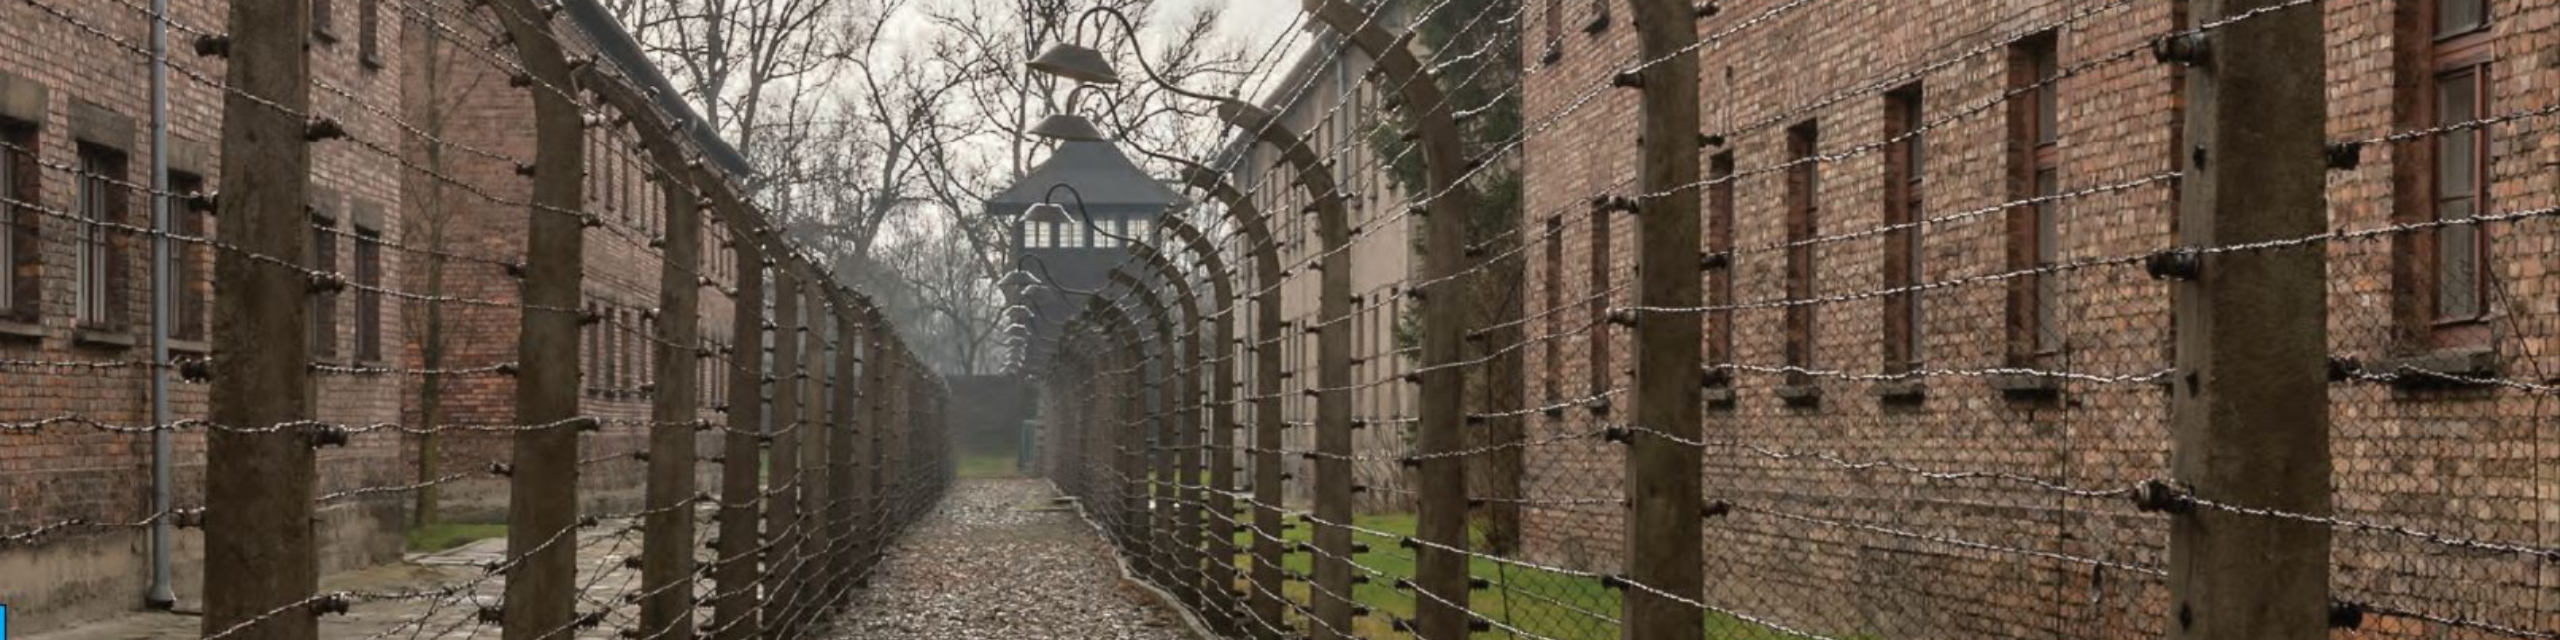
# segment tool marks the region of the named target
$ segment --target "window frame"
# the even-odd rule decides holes
[[[2425,86],[2418,97],[2426,116],[2423,121],[2436,126],[2481,118],[2490,114],[2494,93],[2494,18],[2489,1],[2480,0],[2480,21],[2468,30],[2445,34],[2435,22],[2447,0],[2430,0],[2425,17],[2429,20],[2430,46]],[[2486,225],[2444,227],[2427,234],[2425,259],[2432,274],[2428,318],[2439,333],[2459,333],[2468,326],[2484,323],[2491,317],[2489,260],[2492,238]],[[2426,216],[2431,220],[2447,220],[2444,163],[2449,135],[2471,137],[2470,193],[2467,198],[2471,217],[2488,212],[2492,183],[2489,127],[2477,127],[2431,137],[2426,165],[2427,183]],[[2447,314],[2443,281],[2447,265],[2444,253],[2444,233],[2467,228],[2472,235],[2472,309],[2466,314]],[[2467,75],[2471,82],[2469,115],[2449,119],[2443,99],[2446,79]]]
[[[125,223],[131,216],[131,203],[122,177],[130,170],[130,157],[121,149],[85,142],[77,143],[80,166],[74,191],[75,215],[82,220],[74,234],[74,256],[75,326],[87,330],[122,331],[123,310],[118,289],[124,279],[119,273],[125,266],[121,243],[112,236],[107,225]]]
[[[334,11],[334,0],[309,0],[310,33],[313,39],[323,45],[331,45],[340,41],[333,29]]]
[[[1614,286],[1613,268],[1615,220],[1616,212],[1607,204],[1595,203],[1591,212],[1588,260],[1588,295],[1583,301],[1586,306],[1586,321],[1592,329],[1586,333],[1587,352],[1588,396],[1601,396],[1612,387],[1614,363],[1612,350],[1613,332],[1607,316]]]
[[[1735,312],[1732,308],[1735,288],[1734,252],[1737,181],[1734,152],[1726,151],[1711,155],[1707,164],[1706,234],[1708,255],[1724,255],[1724,266],[1708,271],[1705,292],[1708,304],[1715,309],[1706,314],[1707,334],[1706,357],[1710,365],[1736,365]],[[1733,374],[1711,376],[1708,381],[1711,387],[1731,387]]]
[[[2493,320],[2500,314],[2493,293],[2495,273],[2489,267],[2496,239],[2486,224],[2443,226],[2394,238],[2395,313],[2403,350],[2420,351],[2481,348],[2494,340]],[[2402,71],[2410,81],[2402,83],[2400,130],[2419,130],[2472,120],[2490,114],[2496,97],[2498,25],[2493,3],[2481,0],[2478,24],[2450,33],[2438,25],[2447,0],[2408,0],[2401,25]],[[2483,214],[2491,211],[2494,185],[2491,126],[2446,131],[2395,146],[2397,194],[2393,223],[2420,224]],[[2471,304],[2466,313],[2446,313],[2446,234],[2457,232],[2471,233]],[[2464,198],[2448,198],[2444,191],[2446,146],[2459,136],[2470,144],[2470,193]],[[2448,78],[2467,77],[2471,85],[2468,116],[2446,113],[2444,89]],[[2469,214],[2448,210],[2456,201],[2467,202]]]
[[[385,63],[381,54],[380,13],[380,0],[358,0],[358,61],[361,68],[368,71],[378,71],[385,68]]]
[[[359,223],[354,230],[351,276],[353,283],[365,287],[356,291],[355,326],[355,359],[365,363],[380,363],[386,360],[383,330],[383,314],[382,297],[379,291],[383,276],[383,230]]]
[[[7,269],[7,282],[0,292],[0,316],[15,322],[32,323],[42,316],[42,271],[41,212],[36,208],[42,201],[41,167],[37,163],[40,141],[40,128],[36,123],[0,118],[0,146],[0,171],[6,171],[10,177],[0,180],[0,196],[5,196],[15,203],[0,203],[0,223],[5,223],[5,232],[0,232],[0,269]]]
[[[1551,336],[1560,334],[1558,325],[1563,314],[1559,310],[1562,305],[1562,284],[1564,231],[1561,217],[1551,216],[1545,222],[1546,232],[1543,262],[1545,267],[1542,273],[1545,333]],[[1561,366],[1562,356],[1561,339],[1542,339],[1546,365],[1551,372]],[[1546,398],[1549,403],[1561,401],[1561,386],[1556,375],[1542,376]]]
[[[1912,289],[1925,279],[1923,224],[1926,177],[1925,97],[1922,85],[1914,83],[1887,94],[1885,104],[1885,128],[1884,224],[1888,231],[1883,238],[1884,286],[1893,292],[1884,297],[1884,374],[1905,374],[1920,370],[1925,362],[1925,324],[1921,292]]]
[[[2064,241],[2059,203],[2052,199],[2059,194],[2062,116],[2058,90],[2062,34],[2050,31],[2018,41],[2011,48],[2008,74],[2009,194],[2012,203],[2006,214],[2006,254],[2009,269],[2014,272],[2048,267],[2059,262]],[[2041,366],[2056,360],[2069,345],[2062,326],[2062,309],[2058,275],[2038,272],[2011,279],[2008,283],[2006,352],[2010,365]]]
[[[1783,308],[1782,357],[1786,366],[1810,370],[1818,363],[1817,305],[1804,302],[1813,298],[1817,290],[1817,245],[1811,242],[1818,232],[1821,212],[1819,147],[1820,129],[1818,121],[1808,120],[1788,128],[1786,133],[1789,164],[1785,171],[1785,218],[1782,224],[1787,244],[1784,250],[1783,295],[1788,303]],[[1791,371],[1787,376],[1789,386],[1809,386],[1813,380],[1806,371]]]

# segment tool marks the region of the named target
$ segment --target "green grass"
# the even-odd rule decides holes
[[[1010,478],[1019,476],[1016,466],[1016,458],[1010,452],[993,454],[985,453],[965,454],[957,460],[957,476],[964,478]]]
[[[1620,593],[1593,578],[1521,567],[1483,558],[1471,559],[1470,576],[1489,581],[1492,587],[1473,591],[1469,605],[1478,614],[1526,632],[1561,640],[1617,640],[1621,631],[1614,620],[1621,615]],[[1354,584],[1353,599],[1371,608],[1371,615],[1354,619],[1354,634],[1366,638],[1403,638],[1409,635],[1393,631],[1392,619],[1410,619],[1414,613],[1414,596],[1394,588],[1395,580],[1415,575],[1414,551],[1399,547],[1399,539],[1354,532],[1353,541],[1367,545],[1370,551],[1354,554],[1354,562],[1377,573],[1354,568],[1354,574],[1368,576],[1369,584]],[[1759,637],[1769,631],[1753,624],[1709,611],[1705,626],[1708,637]],[[1360,515],[1355,521],[1357,527],[1402,536],[1412,535],[1416,522],[1413,514]],[[1312,553],[1287,553],[1281,562],[1287,570],[1304,574],[1312,569]],[[1251,531],[1239,531],[1237,566],[1241,572],[1250,572]],[[1282,589],[1294,602],[1309,602],[1310,588],[1303,583],[1289,582]],[[1310,542],[1312,528],[1302,522],[1282,534],[1290,542]],[[1478,638],[1515,638],[1499,626],[1473,635]],[[1471,545],[1481,548],[1481,540],[1472,540]],[[1239,582],[1238,589],[1251,588]]]
[[[410,529],[406,534],[406,548],[413,552],[438,552],[461,546],[477,540],[506,536],[507,526],[502,524],[465,524],[437,523]]]

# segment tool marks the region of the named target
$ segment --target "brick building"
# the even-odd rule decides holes
[[[608,421],[600,433],[582,440],[582,496],[592,508],[627,508],[639,500],[644,464],[628,455],[644,449],[654,378],[653,353],[666,207],[657,162],[642,149],[635,130],[619,123],[625,116],[589,93],[580,93],[590,119],[584,199],[601,224],[585,233],[583,308],[594,317],[581,333],[582,412]],[[518,282],[506,262],[521,262],[529,221],[530,207],[531,180],[517,172],[516,162],[533,158],[532,92],[553,90],[540,85],[509,90],[514,67],[476,41],[456,40],[450,32],[419,29],[405,44],[420,70],[410,75],[413,121],[438,127],[450,145],[439,151],[417,145],[411,155],[439,170],[408,174],[415,233],[432,236],[440,224],[446,252],[466,257],[446,261],[442,283],[430,284],[422,268],[409,282],[414,289],[482,300],[513,300]],[[597,59],[609,73],[661,97],[660,110],[685,120],[699,120],[610,15],[594,2],[570,2],[562,15],[567,55]],[[514,360],[521,309],[468,303],[444,305],[443,368],[471,369]],[[700,276],[712,283],[701,291],[703,345],[716,353],[729,348],[737,263],[728,241],[735,233],[705,212]],[[440,424],[512,424],[516,389],[507,376],[455,376],[442,381],[437,403]],[[509,460],[513,441],[507,433],[465,432],[441,436],[438,465],[449,474]],[[499,521],[505,516],[506,483],[503,478],[457,482],[442,491],[444,520]],[[727,399],[728,368],[719,357],[704,359],[700,387],[704,418],[713,419]],[[705,159],[742,180],[750,171],[739,153],[712,134],[696,134],[694,143]],[[409,419],[424,420],[423,386],[410,389]],[[409,348],[422,363],[427,342],[423,330]],[[718,450],[717,437],[704,436],[701,455]],[[706,464],[706,481],[717,471]]]
[[[1311,31],[1312,44],[1294,51],[1282,75],[1267,85],[1258,105],[1304,139],[1316,156],[1328,162],[1339,190],[1351,196],[1343,202],[1355,238],[1349,256],[1354,303],[1350,317],[1353,419],[1386,426],[1415,415],[1412,389],[1398,380],[1418,362],[1417,348],[1398,330],[1412,305],[1403,291],[1418,267],[1411,244],[1418,219],[1399,214],[1406,197],[1376,143],[1395,125],[1381,122],[1382,105],[1390,89],[1365,79],[1373,60],[1320,27]],[[1212,167],[1228,169],[1226,180],[1247,196],[1265,217],[1278,244],[1282,267],[1312,264],[1325,250],[1309,195],[1273,145],[1231,139]],[[1364,511],[1410,509],[1410,478],[1391,459],[1406,446],[1396,428],[1358,429],[1354,448],[1367,457],[1354,463]],[[1318,327],[1321,271],[1303,267],[1290,269],[1280,288],[1283,321],[1293,328]],[[1313,331],[1286,331],[1279,352],[1288,390],[1317,387],[1317,339]],[[1285,451],[1314,451],[1316,399],[1292,392],[1282,399]],[[1283,457],[1290,481],[1286,495],[1294,503],[1311,499],[1315,478],[1312,461],[1295,455]],[[1241,233],[1234,234],[1227,263],[1239,271],[1239,298],[1266,285],[1254,281]],[[1251,389],[1251,363],[1241,361],[1238,380]]]
[[[66,415],[131,427],[150,424],[150,242],[138,231],[152,222],[148,31],[151,16],[140,3],[44,1],[0,7],[0,183],[6,197],[8,285],[1,288],[0,357],[16,364],[0,374],[0,419],[16,424]],[[150,435],[57,424],[33,430],[0,430],[0,531],[15,532],[72,518],[101,524],[150,518],[152,448]],[[0,553],[0,598],[15,606],[22,631],[138,607],[150,582],[148,531],[138,527],[106,527],[95,533]],[[403,242],[399,159],[375,149],[341,142],[315,144],[311,187],[315,241],[340,248],[314,256],[358,283],[384,285],[400,279],[404,262],[384,247]],[[402,60],[390,54],[402,35],[402,21],[386,18],[371,0],[339,0],[316,8],[312,47],[313,111],[339,121],[353,139],[391,143],[401,136],[390,116],[401,102]],[[220,31],[228,5],[211,1],[172,1],[169,160],[171,193],[193,194],[219,183],[224,60],[183,53],[198,30]],[[406,327],[400,306],[351,290],[315,300],[314,353],[320,364],[351,367],[397,365]],[[324,500],[317,511],[324,571],[398,558],[403,506],[397,495]],[[172,242],[172,358],[197,360],[207,355],[213,254],[202,243]],[[400,418],[399,376],[317,371],[319,420],[352,424],[392,423]],[[376,432],[319,453],[321,493],[403,482],[397,435]],[[202,505],[205,442],[201,430],[186,429],[175,435],[173,505]],[[183,528],[174,542],[177,596],[194,601],[201,550],[199,532]],[[174,383],[169,401],[176,420],[203,419],[207,406],[203,385]],[[172,229],[190,237],[210,234],[211,213],[180,202],[171,206]]]
[[[1643,319],[1703,322],[1709,383],[1705,430],[1706,495],[1734,509],[1707,522],[1708,604],[1834,638],[2158,638],[2170,617],[2162,579],[2145,570],[2166,566],[2167,522],[2115,495],[2085,495],[1994,479],[1944,479],[1850,463],[1889,461],[1909,470],[2003,472],[2083,489],[2116,490],[2169,474],[2168,395],[2159,375],[2171,362],[2170,288],[2124,260],[2174,245],[2183,72],[2152,57],[2151,41],[2185,26],[2186,0],[2027,3],[1724,1],[1699,14],[1704,182],[1669,195],[1702,199],[1705,308]],[[2554,365],[2553,222],[2533,219],[2328,244],[2331,348],[2346,374],[2331,388],[2337,516],[2463,536],[2547,546],[2560,538],[2560,437],[2533,391],[2388,373],[2413,369],[2484,378],[2542,381]],[[1632,305],[1634,217],[1594,206],[1594,197],[1634,195],[1638,95],[1609,81],[1635,61],[1635,34],[1618,2],[1538,0],[1524,3],[1524,112],[1532,132],[1523,150],[1530,326],[1528,397],[1573,406],[1533,421],[1527,463],[1524,553],[1533,561],[1614,572],[1622,563],[1622,446],[1598,436],[1624,418],[1631,332],[1607,321],[1607,310]],[[2496,117],[2552,108],[2554,4],[2540,0],[2341,0],[2282,9],[2325,12],[2328,74],[2331,140],[2364,141],[2358,166],[2330,173],[2331,228],[2364,229],[2553,205],[2550,119]],[[2380,610],[2447,612],[2547,629],[2560,605],[2560,574],[2512,554],[2461,553],[2404,536],[2340,529],[2333,544],[2334,598]],[[2474,637],[2449,626],[2369,613],[2363,634],[2378,637]],[[2387,135],[2486,118],[2497,122],[2382,140]]]
[[[95,529],[0,545],[0,601],[12,605],[12,631],[35,632],[137,608],[150,582],[148,529],[127,524],[151,518],[150,435],[43,419],[71,416],[114,427],[149,424],[149,243],[135,228],[151,224],[148,26],[146,3],[33,1],[0,7],[0,216],[0,261],[10,264],[0,295],[0,474],[0,536],[76,519]],[[313,0],[312,115],[336,120],[347,137],[312,144],[312,258],[357,284],[449,299],[441,304],[354,289],[314,296],[313,344],[318,421],[355,425],[422,425],[429,315],[438,314],[441,344],[438,425],[514,423],[511,381],[491,370],[514,359],[517,286],[505,265],[523,260],[530,185],[513,162],[533,156],[530,87],[511,87],[512,52],[490,47],[495,18],[461,4],[396,0]],[[593,126],[587,199],[604,224],[587,232],[587,308],[597,316],[581,341],[587,413],[614,420],[586,442],[584,483],[593,508],[636,505],[648,402],[663,206],[631,127]],[[376,429],[319,453],[319,492],[373,489],[319,500],[321,570],[332,571],[399,559],[415,492],[388,488],[481,469],[510,455],[505,434],[447,432],[434,468],[419,468],[420,439]],[[212,214],[184,199],[219,184],[224,59],[188,52],[198,37],[225,31],[228,5],[220,0],[172,1],[169,152],[173,228],[184,236],[212,235]],[[615,77],[655,91],[666,113],[695,118],[600,4],[570,0],[559,29],[574,56],[604,61]],[[205,358],[212,305],[212,247],[173,241],[173,360]],[[716,353],[728,347],[735,271],[727,230],[705,215],[702,339]],[[472,478],[440,485],[445,519],[493,521],[504,514],[504,481]],[[202,506],[205,444],[200,428],[177,431],[173,505]],[[200,599],[201,532],[181,527],[175,542],[175,588],[182,604]],[[692,127],[701,158],[740,177],[748,172],[741,158],[706,127]],[[727,369],[717,357],[703,361],[703,416],[717,419],[727,391]],[[204,385],[172,384],[173,419],[195,421],[207,413]],[[706,436],[702,456],[718,455],[717,438]],[[599,105],[597,123],[615,120]]]

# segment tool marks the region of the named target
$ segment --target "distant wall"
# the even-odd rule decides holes
[[[997,455],[1011,456],[1015,453],[1023,422],[1033,417],[1035,410],[1031,390],[1020,378],[1009,376],[956,376],[949,379],[952,392],[950,427],[953,433],[955,453],[958,457]]]

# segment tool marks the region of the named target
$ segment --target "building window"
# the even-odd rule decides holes
[[[2058,177],[2058,36],[2046,34],[2015,44],[2011,58],[2009,106],[2010,196],[2019,203],[2007,213],[2007,264],[2013,271],[2046,268],[2059,263],[2062,245]],[[2010,280],[2008,295],[2008,351],[2011,364],[2042,365],[2063,349],[2059,274],[2040,273]]]
[[[1786,172],[1785,267],[1784,359],[1787,366],[1808,369],[1814,366],[1815,330],[1817,305],[1811,302],[1815,294],[1816,248],[1813,242],[1817,229],[1820,205],[1819,191],[1818,130],[1816,122],[1807,122],[1788,129],[1787,151],[1791,161]],[[1789,373],[1789,386],[1811,385],[1810,376],[1798,371]]]
[[[128,194],[122,183],[126,167],[125,154],[104,147],[82,144],[79,150],[81,173],[77,181],[77,210],[83,223],[78,226],[76,242],[77,280],[77,321],[83,328],[121,329],[122,307],[117,295],[125,279],[121,247],[109,225],[123,225],[128,218]]]
[[[2401,289],[2403,323],[2413,328],[2406,333],[2422,346],[2436,348],[2475,345],[2489,340],[2485,319],[2492,313],[2489,291],[2491,273],[2485,267],[2492,241],[2487,228],[2477,224],[2453,224],[2410,235],[2398,242],[2407,273]],[[2494,99],[2492,65],[2494,42],[2493,18],[2485,0],[2417,0],[2422,10],[2415,13],[2427,38],[2412,38],[2421,47],[2416,104],[2406,128],[2444,127],[2489,118]],[[2399,170],[2415,182],[2408,191],[2418,196],[2398,222],[2409,223],[2463,220],[2489,212],[2490,126],[2449,129],[2404,148],[2415,159]]]
[[[1906,373],[1919,369],[1923,359],[1921,293],[1910,288],[1919,284],[1925,272],[1922,266],[1923,189],[1925,172],[1925,144],[1922,132],[1924,110],[1920,86],[1912,85],[1887,95],[1885,121],[1886,143],[1885,209],[1884,286],[1894,291],[1884,299],[1885,339],[1885,373]]]
[[[1547,37],[1544,50],[1541,56],[1541,64],[1553,65],[1562,58],[1563,29],[1562,22],[1562,0],[1545,0],[1542,12]]]
[[[334,359],[339,355],[338,344],[337,291],[314,291],[310,313],[310,336],[312,356],[319,359]],[[311,268],[324,273],[335,273],[339,269],[336,220],[324,212],[313,215],[310,220]]]
[[[367,70],[380,70],[383,66],[380,49],[380,0],[359,0],[358,11],[359,24],[358,28],[359,64]]]
[[[210,265],[209,251],[203,242],[179,240],[171,242],[168,267],[171,299],[164,303],[174,312],[172,337],[183,340],[200,341],[207,338],[210,313],[209,295],[212,282],[205,276]],[[167,179],[172,197],[181,199],[170,206],[170,214],[177,227],[176,232],[188,238],[209,239],[210,214],[191,209],[185,203],[204,191],[205,179],[195,174],[173,171]]]
[[[1113,218],[1091,219],[1095,227],[1092,246],[1098,248],[1120,248],[1123,244],[1119,236],[1126,235],[1121,233],[1121,220]]]
[[[39,171],[35,156],[37,127],[21,122],[0,120],[0,170],[0,196],[10,200],[7,206],[0,208],[0,253],[0,264],[9,270],[7,286],[0,286],[0,315],[19,322],[34,322],[39,314],[41,249],[38,239],[40,215],[36,206],[41,201]]]
[[[1607,319],[1609,304],[1612,298],[1613,220],[1617,214],[1605,207],[1595,207],[1591,214],[1588,264],[1590,285],[1585,303],[1587,322],[1591,323],[1586,339],[1589,350],[1588,375],[1588,393],[1595,396],[1603,393],[1611,387],[1613,365],[1610,350],[1612,335]]]
[[[1734,291],[1733,260],[1735,233],[1735,157],[1730,151],[1711,156],[1708,167],[1707,208],[1707,254],[1722,264],[1707,271],[1706,294],[1709,305],[1716,308],[1707,314],[1707,358],[1709,366],[1735,364],[1733,295]],[[1731,386],[1732,371],[1726,371],[1721,375],[1710,375],[1708,381],[1714,386]]]
[[[335,44],[338,40],[331,25],[334,12],[334,0],[310,0],[310,27],[313,38],[323,44]]]
[[[1564,267],[1562,258],[1563,226],[1561,219],[1551,217],[1546,223],[1543,263],[1543,317],[1547,318],[1543,349],[1547,370],[1560,372],[1562,363],[1559,327],[1563,302],[1561,272]],[[1556,375],[1544,376],[1545,398],[1551,402],[1560,400],[1562,391]]]
[[[382,283],[382,235],[381,230],[358,226],[354,248],[353,282],[364,287],[356,293],[356,357],[363,362],[382,362],[384,358],[382,334],[382,299],[378,290]]]

